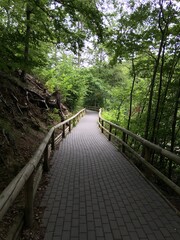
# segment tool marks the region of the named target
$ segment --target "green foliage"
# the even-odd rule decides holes
[[[106,37],[106,48],[110,56],[109,60],[112,65],[119,62],[127,65],[129,73],[125,74],[125,78],[122,77],[120,86],[116,81],[114,86],[109,82],[111,89],[106,108],[114,121],[118,120],[121,125],[125,127],[131,110],[130,125],[130,130],[142,136],[146,135],[150,140],[163,146],[165,146],[170,143],[172,150],[179,142],[180,137],[179,132],[179,103],[178,96],[179,82],[177,75],[179,72],[179,57],[178,36],[177,29],[179,29],[179,24],[178,8],[175,2],[169,1],[161,1],[154,3],[147,1],[143,3],[132,1],[131,11],[127,12],[120,10],[121,14],[117,13],[115,7],[114,12],[116,17],[116,21],[110,20]],[[131,90],[132,92],[132,104],[131,109],[129,105]],[[134,59],[134,69],[130,63],[130,59]],[[134,88],[132,90],[132,82],[135,77]],[[107,116],[106,112],[103,113]]]
[[[52,120],[58,123],[59,121],[59,116],[58,111],[59,110],[55,109],[52,111],[54,112],[48,113],[49,118],[52,119],[54,119]],[[51,125],[50,128],[52,127]]]
[[[41,78],[43,78],[46,83],[47,88],[52,92],[56,89],[59,89],[61,93],[62,101],[66,104],[68,108],[72,111],[79,107],[83,106],[84,100],[85,95],[87,90],[86,79],[84,74],[84,70],[77,67],[73,64],[73,60],[72,57],[67,57],[66,55],[62,55],[62,59],[58,61],[54,62],[53,59],[50,68],[40,69],[36,69],[37,75],[38,73]]]
[[[18,69],[35,72],[44,81],[51,92],[56,88],[60,89],[63,101],[72,111],[84,105],[92,105],[104,108],[104,116],[110,120],[125,127],[129,124],[130,130],[154,142],[163,146],[171,145],[171,151],[180,143],[179,119],[180,115],[179,108],[179,78],[180,68],[179,61],[180,57],[179,38],[178,34],[180,30],[179,23],[178,6],[175,1],[127,1],[121,4],[118,0],[107,0],[109,8],[107,12],[107,5],[102,1],[80,0],[54,1],[44,0],[40,1],[2,0],[0,4],[0,51],[1,55],[0,64],[0,70],[11,71]],[[80,64],[86,56],[85,52],[81,55],[81,51],[85,49],[84,39],[91,39],[91,43],[87,48],[90,67],[82,68]],[[74,64],[76,58],[70,57],[70,52],[75,54],[79,65]],[[101,45],[97,44],[101,39]]]
[[[0,12],[1,16],[0,23],[0,51],[1,55],[0,64],[0,70],[11,72],[17,69],[30,72],[37,65],[40,67],[45,65],[47,61],[49,44],[51,43],[65,46],[76,54],[78,48],[80,51],[84,45],[84,41],[90,33],[97,34],[100,39],[102,39],[102,16],[96,7],[95,3],[91,1],[80,1],[76,0],[62,1],[54,1],[44,0],[40,1],[28,0],[20,1],[22,0],[13,1],[15,0],[2,0],[0,3]],[[82,25],[82,28],[77,27],[80,21]]]
[[[106,93],[107,90],[106,90],[102,79],[98,78],[91,73],[91,70],[87,76],[86,74],[87,78],[87,84],[88,88],[85,100],[85,106],[99,106],[97,107],[103,106],[104,102],[104,100]]]

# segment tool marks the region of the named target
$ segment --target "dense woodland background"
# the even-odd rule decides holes
[[[123,1],[117,0],[9,0],[1,0],[0,5],[0,72],[17,77],[17,72],[21,82],[25,86],[27,81],[26,74],[30,74],[34,76],[45,85],[50,93],[59,88],[61,95],[61,101],[73,112],[85,106],[97,106],[104,109],[104,117],[157,144],[179,155],[180,151],[180,55],[180,17],[179,13],[180,5],[178,1],[172,0],[129,0]],[[155,163],[162,171],[166,171],[168,163],[170,167],[167,174],[171,175],[171,167],[178,174],[180,169],[163,159],[157,159]],[[0,126],[1,130],[9,131],[1,115]],[[3,100],[3,95],[0,91]]]

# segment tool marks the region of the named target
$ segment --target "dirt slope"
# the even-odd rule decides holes
[[[18,78],[8,76],[3,73],[0,73],[0,180],[0,193],[7,185],[19,171],[27,162],[30,158],[37,148],[50,127],[56,123],[49,115],[51,111],[44,106],[40,101],[36,101],[36,98],[39,98],[38,95],[44,97],[46,91],[45,86],[30,75],[26,75],[26,83],[22,83]],[[29,95],[27,95],[27,90],[28,88]],[[58,121],[58,115],[57,118]]]

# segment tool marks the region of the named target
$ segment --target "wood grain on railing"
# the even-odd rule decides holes
[[[43,167],[44,171],[49,171],[49,162],[50,150],[54,150],[55,144],[64,138],[68,132],[67,130],[71,131],[72,126],[71,122],[73,121],[75,127],[75,122],[77,123],[84,114],[86,109],[83,109],[75,115],[51,128],[45,137],[41,144],[37,150],[34,155],[18,174],[4,190],[0,196],[0,220],[1,220],[22,190],[25,185],[25,223],[29,228],[32,224],[33,218],[33,201],[35,194],[36,189],[37,191],[37,185],[34,180],[35,176],[35,171],[41,175],[37,167],[42,160],[43,162]],[[62,133],[58,137],[58,141],[55,137],[55,132],[57,128],[62,128]],[[41,177],[37,176],[36,175],[36,179]],[[68,128],[64,127],[68,124]],[[38,182],[41,180],[39,179]]]
[[[180,187],[173,182],[173,181],[163,174],[148,161],[150,158],[151,151],[162,156],[163,156],[177,164],[180,165],[180,157],[177,155],[145,139],[133,133],[128,130],[109,121],[104,119],[101,114],[101,110],[100,108],[99,115],[99,121],[98,123],[101,130],[103,133],[104,131],[108,134],[108,138],[110,141],[112,137],[118,141],[122,146],[122,152],[125,153],[127,149],[130,152],[139,160],[152,172],[179,195],[180,195]],[[128,145],[126,140],[128,136],[130,136],[135,140],[141,143],[142,147],[145,148],[145,155],[144,158],[142,153],[141,155],[135,151],[132,147]],[[112,132],[113,127],[116,131],[114,132],[120,131],[122,134],[122,139],[116,135],[112,133]],[[109,124],[108,130],[105,126],[105,122],[108,126]]]

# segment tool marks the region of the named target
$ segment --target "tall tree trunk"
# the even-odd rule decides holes
[[[176,125],[177,121],[178,109],[180,98],[180,79],[179,81],[177,91],[175,106],[174,107],[174,111],[172,125],[171,141],[171,152],[175,151],[174,150],[176,137]],[[172,172],[172,161],[169,161],[169,168],[168,177],[171,178]]]
[[[23,67],[22,71],[21,76],[22,81],[25,81],[26,68],[27,68],[29,56],[29,50],[30,36],[31,30],[30,23],[31,15],[32,11],[29,5],[29,3],[27,3],[26,8],[26,31],[25,38],[24,55],[24,60]]]
[[[159,28],[161,32],[161,39],[160,43],[157,57],[155,61],[153,75],[151,81],[149,101],[148,105],[147,114],[145,129],[145,131],[144,138],[147,139],[149,138],[149,134],[150,124],[152,116],[152,104],[154,89],[156,78],[158,70],[160,60],[163,47],[165,39],[166,39],[167,27],[167,22],[164,29],[162,29],[161,20],[161,19],[165,17],[161,15],[163,15],[163,10],[162,1],[159,1],[160,6],[159,15]]]
[[[121,101],[118,106],[117,112],[118,111],[116,119],[118,122],[120,118],[120,110],[123,103],[123,101]]]
[[[129,111],[129,115],[127,127],[128,131],[130,129],[130,125],[132,113],[132,108],[133,98],[134,84],[135,86],[136,75],[134,62],[134,58],[132,56],[132,67],[133,79],[131,89],[130,96]]]
[[[157,127],[157,122],[159,110],[161,99],[162,86],[163,78],[163,73],[164,63],[165,47],[166,43],[164,43],[163,47],[161,60],[160,73],[159,87],[158,92],[157,105],[156,103],[155,115],[153,120],[153,124],[152,133],[150,141],[153,142],[154,142],[155,136],[157,132],[156,125]],[[156,138],[157,140],[157,135]]]
[[[157,136],[160,128],[160,126],[161,120],[163,116],[165,105],[167,97],[168,90],[173,77],[176,66],[177,65],[179,61],[180,53],[177,56],[175,53],[171,69],[170,70],[168,76],[168,80],[166,85],[165,90],[163,94],[163,98],[161,103],[161,107],[158,120],[157,121]]]
[[[80,41],[78,38],[77,47],[78,45],[77,54],[77,59],[78,61],[77,60],[78,67],[80,67],[81,61],[81,54],[80,45]],[[82,25],[80,21],[78,21],[78,31],[81,31],[82,29]]]

